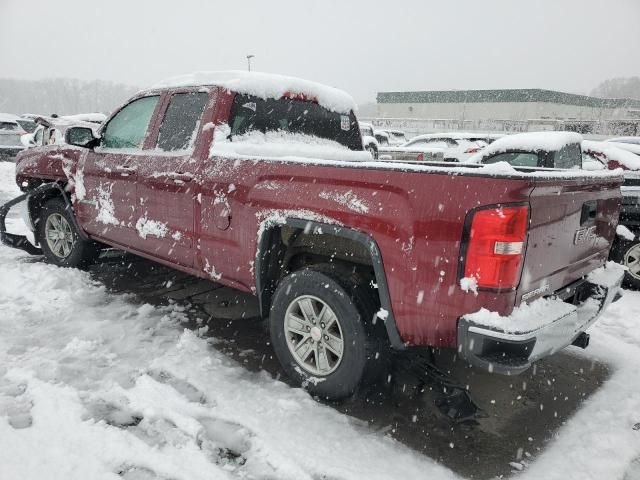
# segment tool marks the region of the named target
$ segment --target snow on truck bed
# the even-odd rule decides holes
[[[353,151],[336,142],[305,135],[282,132],[270,132],[266,134],[254,132],[228,139],[229,126],[224,124],[215,127],[214,140],[210,149],[210,156],[220,156],[241,159],[254,160],[263,159],[312,165],[391,170],[410,172],[479,175],[500,177],[560,179],[577,178],[597,178],[618,177],[622,174],[618,171],[604,170],[591,171],[581,170],[542,169],[518,170],[505,162],[484,165],[419,162],[373,160],[367,151]]]
[[[152,89],[213,85],[220,86],[239,93],[253,95],[264,99],[271,98],[280,99],[285,93],[302,94],[308,97],[314,97],[320,105],[332,111],[345,114],[356,110],[356,105],[352,97],[344,91],[315,82],[294,77],[258,72],[236,71],[202,71],[170,78],[153,85]]]

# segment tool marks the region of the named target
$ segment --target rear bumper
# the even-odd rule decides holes
[[[460,318],[458,325],[458,350],[462,357],[474,366],[495,373],[510,375],[518,374],[528,369],[535,361],[553,354],[574,342],[578,336],[597,320],[607,306],[617,299],[624,274],[624,268],[610,264],[604,267],[595,271],[580,288],[589,295],[577,305],[569,305],[559,299],[543,302],[534,308],[527,309],[533,318],[527,318],[526,323],[529,327],[520,331],[513,328],[506,329],[496,328],[493,321],[490,326],[475,314]],[[513,318],[501,317],[507,323]],[[531,328],[536,324],[540,326]]]

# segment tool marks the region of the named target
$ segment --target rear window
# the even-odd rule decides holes
[[[539,162],[538,154],[527,152],[508,152],[498,154],[486,159],[482,160],[482,164],[491,164],[501,162],[506,162],[515,167],[537,167]]]
[[[582,151],[580,145],[576,143],[567,145],[554,154],[554,167],[557,168],[569,169],[574,168],[582,168]]]
[[[0,130],[16,131],[20,129],[17,123],[11,122],[0,122]]]
[[[274,99],[264,99],[250,95],[236,94],[231,110],[229,124],[231,130],[230,137],[241,135],[254,131],[265,133],[269,131],[277,131],[308,135],[336,141],[352,150],[362,150],[361,138],[355,116],[352,111],[347,115],[330,111],[314,102],[288,98]]]

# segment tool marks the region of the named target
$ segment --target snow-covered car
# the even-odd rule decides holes
[[[622,143],[627,144],[636,145],[640,146],[640,137],[638,136],[628,136],[626,137],[620,137],[612,138],[605,141],[607,142]]]
[[[35,124],[28,119],[16,115],[0,113],[0,160],[13,160],[18,153],[25,148],[21,140],[22,136],[31,132],[35,129]]]
[[[390,146],[390,138],[387,132],[382,130],[374,130],[374,135],[380,147]]]
[[[389,145],[392,146],[399,146],[407,143],[407,139],[405,134],[406,133],[400,130],[385,129],[381,130],[386,133],[388,137]]]
[[[28,148],[39,147],[49,145],[63,145],[65,142],[65,134],[68,129],[75,126],[91,128],[96,131],[99,126],[98,123],[79,120],[75,116],[55,117],[37,116],[33,114],[32,120],[36,128],[32,133],[22,135],[21,140],[22,144]]]
[[[624,183],[621,187],[622,201],[617,232],[610,255],[611,259],[627,267],[625,278],[625,284],[629,287],[640,290],[640,156],[620,148],[618,143],[590,141],[584,140],[582,144],[583,160],[583,167],[590,170],[605,169],[616,169],[621,168],[624,172]]]
[[[374,159],[378,159],[379,151],[379,144],[375,136],[375,132],[373,126],[369,123],[363,122],[359,122],[360,133],[362,138],[363,147],[371,154]]]
[[[414,151],[424,148],[438,148],[443,150],[444,156],[444,161],[451,162],[463,162],[476,153],[480,151],[490,143],[487,139],[487,135],[485,134],[451,132],[449,133],[437,133],[420,135],[413,138],[399,148],[409,148]]]
[[[513,167],[530,168],[575,169],[582,169],[582,152],[581,148],[582,136],[572,132],[529,132],[506,136],[496,140],[481,151],[467,159],[466,163],[493,164],[505,162]]]

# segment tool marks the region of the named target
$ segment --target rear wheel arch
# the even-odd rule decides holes
[[[375,285],[380,308],[387,313],[384,321],[386,333],[390,344],[394,349],[401,350],[406,348],[397,328],[391,302],[387,279],[378,245],[370,235],[353,229],[331,224],[295,218],[287,218],[284,222],[265,229],[259,237],[255,263],[255,276],[256,292],[259,299],[260,310],[263,317],[267,317],[271,307],[272,299],[279,282],[287,273],[316,264],[329,263],[346,270],[359,271],[365,276],[370,269]],[[343,255],[327,256],[325,252],[318,252],[310,248],[299,250],[291,246],[291,239],[300,243],[305,235],[310,236],[321,235],[323,239],[330,238],[347,246],[353,246],[357,252],[348,252],[359,257],[352,260]],[[300,261],[300,254],[307,255],[308,259]],[[367,259],[361,258],[366,253]]]

